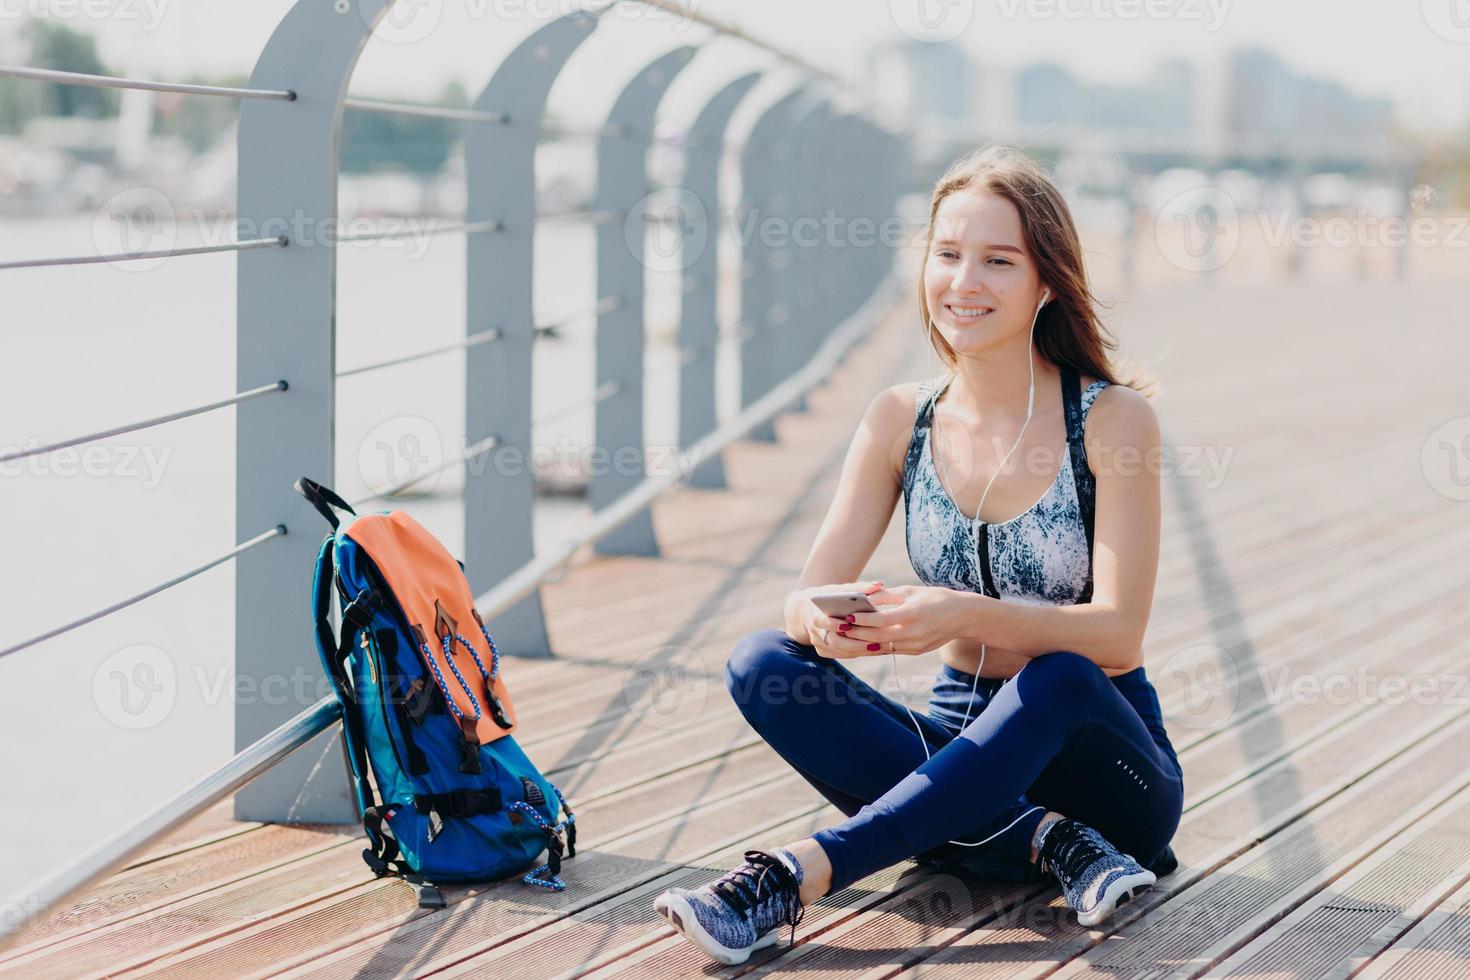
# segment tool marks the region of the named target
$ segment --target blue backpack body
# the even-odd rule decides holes
[[[499,669],[499,654],[476,609],[462,568],[432,535],[400,510],[359,516],[333,492],[303,477],[295,486],[335,528],[323,541],[315,566],[313,605],[318,652],[342,708],[344,747],[364,828],[371,844],[362,857],[378,876],[400,875],[414,885],[423,908],[444,905],[435,883],[497,880],[521,872],[526,883],[561,891],[560,858],[575,856],[575,818],[560,792],[527,757],[514,739],[514,710]],[[335,633],[327,616],[334,586],[340,600],[341,633]],[[340,525],[333,507],[352,515]]]

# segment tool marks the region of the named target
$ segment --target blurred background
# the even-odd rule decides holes
[[[1316,316],[1315,291],[1375,288],[1372,319],[1343,323],[1356,343],[1390,346],[1408,295],[1425,298],[1420,314],[1461,319],[1470,242],[1470,9],[1463,0],[1346,6],[1321,0],[951,0],[777,3],[706,0],[693,7],[778,43],[848,79],[848,95],[910,128],[914,155],[903,212],[921,235],[933,182],[954,157],[993,138],[1015,143],[1046,164],[1074,209],[1099,295],[1158,324],[1138,352],[1160,364],[1175,341],[1187,345],[1231,316],[1200,289],[1284,289],[1303,318]],[[22,881],[229,757],[232,747],[233,573],[227,564],[144,604],[0,661],[1,826],[24,828],[29,843],[6,861],[3,885]],[[234,232],[236,101],[0,79],[0,260],[228,242]],[[150,262],[0,271],[0,453],[217,398],[235,390],[235,257],[227,254]],[[0,647],[22,640],[233,546],[233,409],[132,435],[94,462],[46,456],[0,466]],[[236,3],[163,0],[0,0],[0,64],[240,87],[291,0]],[[349,89],[352,96],[467,107],[507,50],[570,5],[404,0],[404,13],[369,43]],[[403,242],[339,247],[337,330],[340,368],[464,337],[464,238],[410,236]],[[341,136],[340,217],[377,223],[456,217],[464,205],[462,123],[346,110]],[[403,393],[344,381],[339,394],[337,487],[349,498],[385,483],[396,454],[447,455],[462,439],[463,370],[454,355],[402,374]],[[537,353],[535,389],[539,543],[584,517],[582,448],[591,440],[592,323],[584,319]],[[549,118],[567,126],[596,126],[625,78],[663,50],[702,35],[700,26],[638,7],[639,17],[611,17],[615,41],[574,57],[552,93]],[[651,178],[678,181],[680,130],[714,82],[757,67],[771,67],[765,102],[790,80],[744,45],[716,38],[670,91]],[[536,233],[537,320],[576,316],[594,301],[592,228],[551,224]],[[540,210],[577,209],[590,197],[595,176],[591,142],[549,141],[537,155]],[[169,710],[134,719],[107,664],[140,644],[163,653]],[[650,378],[670,355],[678,278],[649,270]],[[461,536],[452,471],[420,483],[422,519],[454,549]],[[672,378],[649,391],[648,444],[672,443]],[[44,804],[83,778],[106,808]],[[725,416],[736,410],[736,387],[724,376],[719,394]]]

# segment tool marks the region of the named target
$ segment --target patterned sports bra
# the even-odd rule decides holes
[[[930,447],[932,381],[919,384],[916,418],[905,460],[902,485],[905,501],[907,551],[916,574],[927,585],[970,591],[1032,605],[1086,603],[1092,599],[1092,553],[1096,480],[1087,465],[1082,435],[1086,416],[1097,394],[1108,382],[1099,378],[1081,393],[1078,371],[1063,364],[1060,368],[1068,447],[1055,480],[1033,506],[1012,520],[993,524],[981,520],[977,542],[971,518],[962,512],[941,484]]]

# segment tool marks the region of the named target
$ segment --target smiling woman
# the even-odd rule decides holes
[[[654,906],[676,927],[717,960],[738,963],[800,917],[805,904],[905,858],[961,866],[982,877],[1057,882],[1082,925],[1093,925],[1177,865],[1168,845],[1182,814],[1182,772],[1140,657],[1159,560],[1159,475],[1156,469],[1105,465],[1122,449],[1155,459],[1161,437],[1143,381],[1116,377],[1068,204],[1039,167],[1019,152],[993,146],[954,162],[933,191],[918,303],[927,344],[951,369],[947,378],[894,386],[875,397],[854,436],[831,508],[782,615],[786,628],[758,630],[738,642],[726,667],[727,687],[752,727],[849,819],[772,852],[748,851],[745,864],[700,889],[669,889]],[[926,653],[940,649],[943,676],[923,717],[872,689],[839,662],[848,657]],[[856,580],[884,533],[901,494],[905,502],[906,544],[920,587]],[[834,617],[818,609],[811,596],[840,590],[865,592],[877,610]]]

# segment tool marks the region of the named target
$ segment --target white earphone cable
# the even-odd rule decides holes
[[[1012,455],[1020,444],[1034,412],[1035,382],[1034,334],[1039,314],[1049,298],[1048,290],[1035,310],[1028,340],[1028,365],[1030,373],[1027,414],[1017,438],[983,491],[971,525],[975,551],[978,562],[980,513],[989,490]],[[978,842],[948,841],[959,846],[981,846],[1012,827],[1024,817],[1045,807],[1034,806],[1021,814],[999,831]],[[982,640],[980,657],[961,729],[968,725],[970,708],[973,703],[985,657],[985,645]],[[918,722],[908,705],[900,686],[898,690],[899,698],[911,720],[925,753],[926,761],[932,757]],[[933,411],[941,386],[935,385],[931,393],[929,403],[931,438],[936,429]],[[933,360],[932,317],[926,325],[930,335],[928,355],[932,374]],[[942,454],[938,455],[945,485],[949,483],[947,467]],[[890,651],[895,678],[898,673],[896,654]]]

